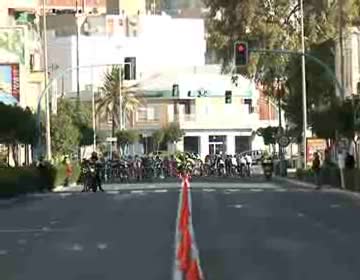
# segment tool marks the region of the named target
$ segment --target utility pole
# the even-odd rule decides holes
[[[339,34],[340,54],[340,65],[341,85],[343,89],[345,88],[344,85],[345,69],[344,64],[344,48],[343,27],[344,21],[343,0],[339,0]],[[345,93],[343,92],[341,92],[341,98],[344,99],[345,97]]]
[[[80,17],[78,10],[79,6],[78,5],[78,0],[76,0],[76,42],[76,64],[77,68],[76,72],[77,80],[77,99],[76,106],[77,110],[79,113],[80,103],[80,70],[79,43],[80,32],[79,15]]]
[[[42,0],[43,16],[43,33],[44,55],[44,80],[45,88],[47,87],[48,83],[48,61],[47,40],[47,28],[46,7],[46,0]],[[50,110],[49,103],[50,99],[49,95],[49,91],[46,91],[45,100],[46,122],[46,158],[49,162],[52,159],[51,146],[50,121]]]
[[[303,164],[304,168],[306,168],[307,160],[307,98],[306,81],[306,77],[305,56],[305,44],[304,23],[304,13],[303,0],[300,0],[301,20],[301,34],[302,56],[302,92],[303,114],[303,157],[304,161]]]
[[[122,106],[123,108],[122,102],[123,104],[122,89],[122,65],[120,65],[119,68],[119,125],[120,130],[123,130],[123,111]]]

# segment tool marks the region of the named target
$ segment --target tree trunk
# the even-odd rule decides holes
[[[14,161],[15,167],[18,167],[19,166],[18,155],[18,145],[16,144],[11,144],[12,154],[13,159]]]

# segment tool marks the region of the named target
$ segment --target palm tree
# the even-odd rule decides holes
[[[119,89],[120,81],[119,76],[120,70],[120,66],[114,66],[105,73],[104,81],[101,90],[103,94],[96,102],[97,104],[97,113],[106,111],[106,114],[112,114],[112,134],[114,138],[116,128],[120,128],[120,119],[119,117],[120,113],[127,119],[125,120],[130,120],[132,115],[136,109],[141,103],[141,100],[138,94],[139,88],[139,83],[127,86],[123,84],[123,76],[121,80],[122,106],[121,111],[119,104],[120,103],[119,96]],[[124,71],[121,72],[124,74]]]

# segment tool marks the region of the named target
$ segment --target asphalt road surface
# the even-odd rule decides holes
[[[83,280],[111,280],[115,279],[136,280],[150,279],[159,280],[171,280],[173,266],[175,227],[179,185],[174,183],[153,184],[105,185],[106,193],[79,194],[77,188],[69,188],[68,192],[30,197],[13,202],[0,201],[0,280],[10,280]],[[202,269],[207,280],[358,280],[360,276],[360,223],[356,220],[360,213],[360,200],[337,193],[296,188],[287,184],[278,185],[256,178],[240,183],[234,179],[227,182],[192,182],[192,206],[195,235],[200,255]]]
[[[140,279],[167,280],[171,279],[173,262],[176,213],[178,198],[178,191],[173,190],[166,192],[152,192],[126,191],[109,193],[83,194],[76,193],[60,194],[27,198],[17,202],[10,203],[0,202],[0,280],[111,280],[115,279],[134,280]]]
[[[295,190],[282,187],[268,188],[255,188],[255,183],[253,188],[238,190],[221,190],[210,189],[206,191],[194,190],[192,196],[193,206],[193,220],[197,242],[200,252],[201,265],[207,280],[320,280],[360,280],[360,224],[358,220],[360,213],[360,204],[358,200],[346,196],[325,191]]]

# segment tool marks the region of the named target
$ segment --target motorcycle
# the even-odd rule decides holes
[[[88,167],[85,174],[85,183],[84,181],[85,187],[85,191],[87,192],[91,190],[91,191],[96,192],[97,190],[96,170],[94,166],[88,166]]]

